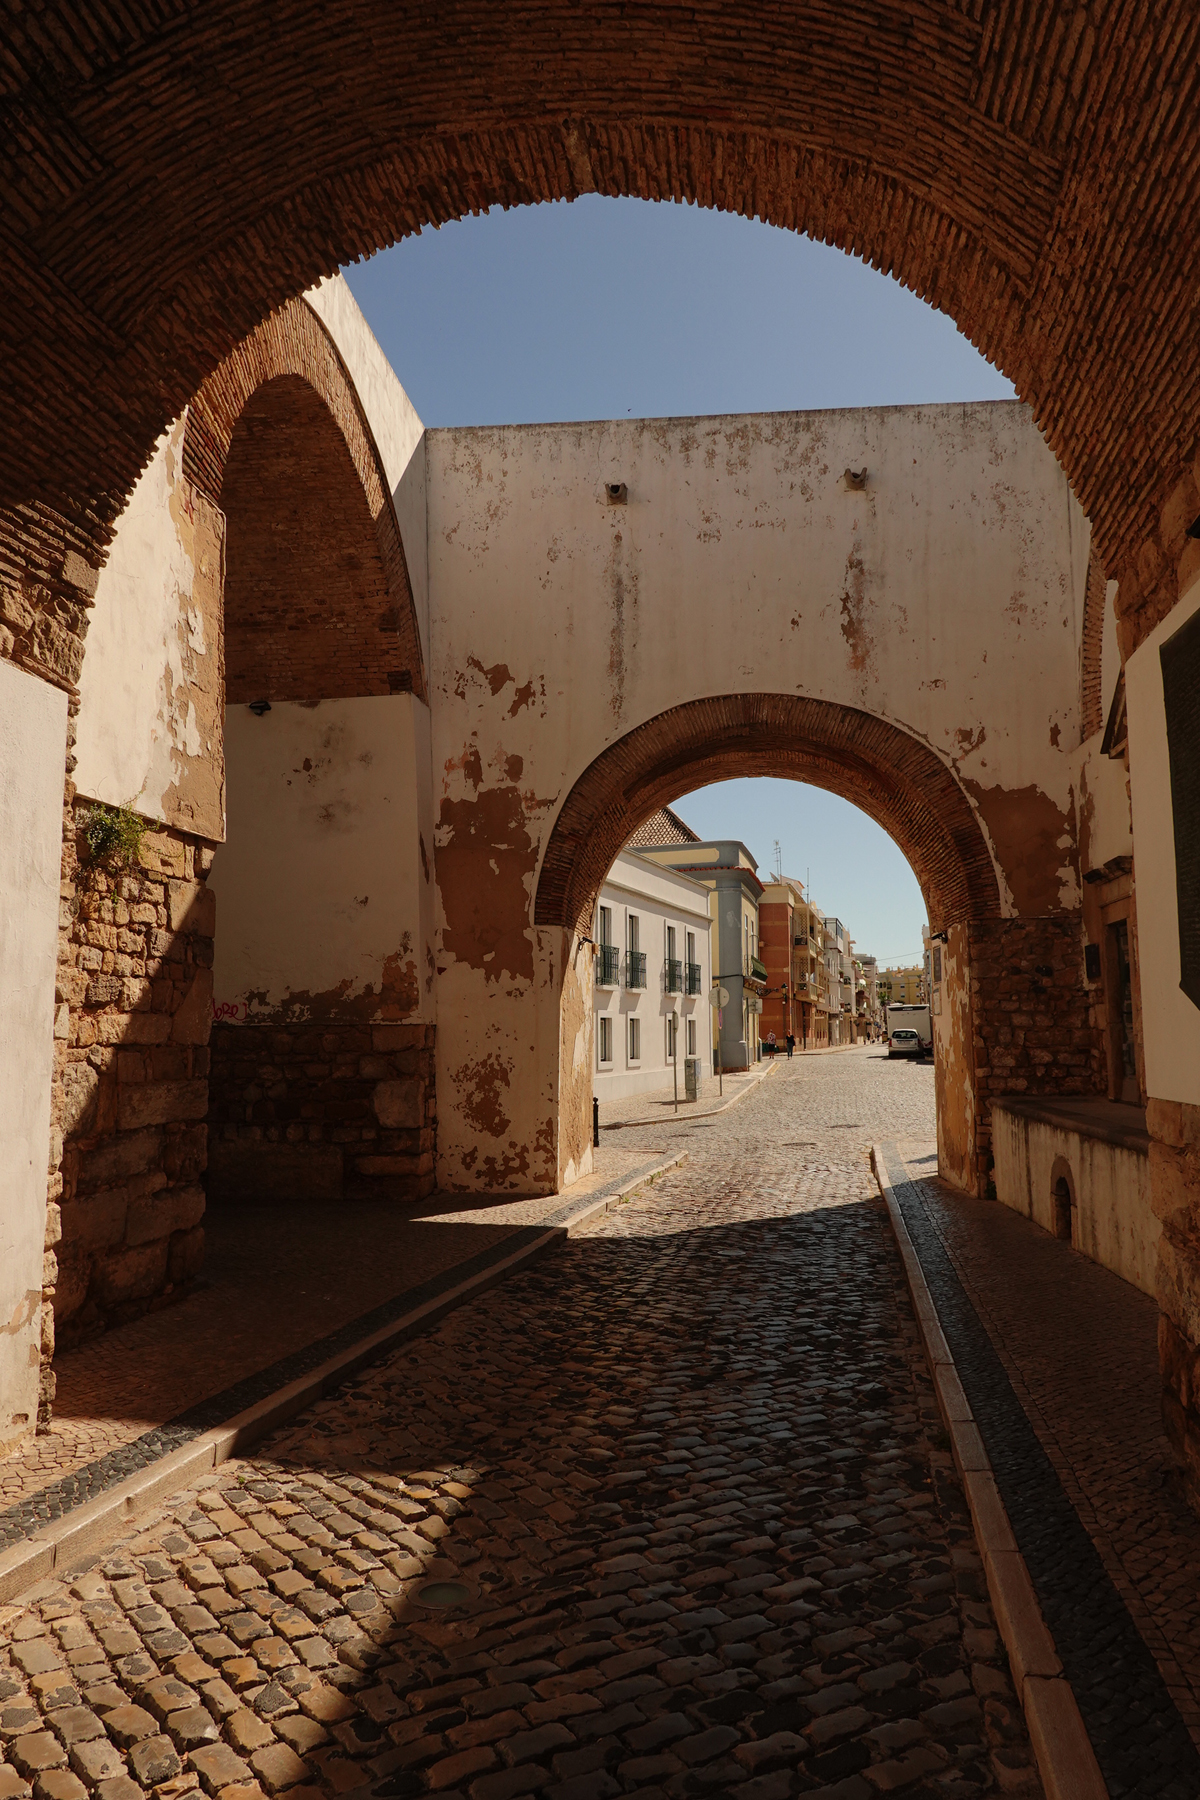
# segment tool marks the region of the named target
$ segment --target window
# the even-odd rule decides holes
[[[674,926],[667,925],[666,930],[666,956],[668,961],[676,961],[676,930]]]
[[[627,916],[627,951],[632,954],[637,954],[640,949],[640,916],[632,913]]]
[[[640,1020],[635,1016],[630,1016],[628,1022],[628,1054],[630,1063],[640,1061]]]
[[[601,905],[599,909],[598,943],[605,946],[612,944],[612,911],[610,907]]]
[[[686,935],[687,957],[687,961],[693,965],[696,961],[696,936],[694,932],[688,931]]]
[[[697,1021],[693,1018],[689,1018],[686,1023],[687,1056],[694,1057],[697,1053]]]
[[[599,1015],[599,1060],[601,1064],[611,1063],[613,1059],[613,1031],[611,1018],[605,1015]]]
[[[666,1025],[667,1032],[666,1041],[666,1053],[668,1062],[675,1060],[677,1036],[677,1021],[674,1013],[667,1014]]]

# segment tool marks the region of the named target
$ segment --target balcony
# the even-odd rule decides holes
[[[663,966],[664,972],[664,990],[669,993],[683,993],[683,964],[681,960],[673,959],[666,959]]]
[[[700,964],[689,962],[685,964],[686,984],[686,991],[688,995],[698,995],[701,991],[702,969]]]
[[[615,945],[601,944],[596,946],[595,979],[597,986],[611,987],[617,985],[619,970],[619,951]]]
[[[626,964],[625,987],[632,990],[645,990],[647,983],[646,954],[636,951],[629,951],[626,955]]]
[[[744,973],[746,977],[765,985],[768,979],[767,970],[761,960],[756,956],[750,956],[745,960]]]

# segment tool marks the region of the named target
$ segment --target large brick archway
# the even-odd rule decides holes
[[[1198,18],[1187,0],[1049,11],[1029,0],[998,9],[932,0],[869,11],[740,3],[689,13],[655,3],[582,10],[570,0],[536,0],[518,14],[471,0],[448,9],[379,8],[357,0],[256,16],[228,2],[112,13],[56,0],[11,22],[6,100],[14,125],[5,159],[7,303],[0,338],[7,426],[0,452],[3,556],[54,628],[21,625],[10,653],[70,684],[83,600],[117,513],[157,435],[241,337],[317,277],[410,231],[485,208],[599,193],[697,201],[805,231],[863,257],[952,315],[1028,399],[1092,521],[1107,571],[1120,581],[1127,643],[1165,613],[1200,550],[1185,534],[1200,507],[1191,404],[1197,365],[1194,180],[1200,149]]]
[[[259,327],[220,364],[188,406],[183,448],[184,472],[194,486],[222,509],[227,519],[226,678],[231,702],[262,696],[285,700],[408,691],[426,697],[421,649],[406,558],[385,472],[357,391],[328,332],[307,303],[293,300]]]
[[[847,707],[793,695],[756,693],[699,700],[674,708],[639,727],[601,754],[575,782],[553,826],[539,875],[535,905],[535,922],[587,930],[598,891],[614,858],[646,817],[701,785],[742,776],[790,777],[827,788],[862,807],[892,836],[915,870],[936,930],[971,919],[1001,916],[998,881],[984,833],[965,792],[946,765],[920,739],[873,715]]]

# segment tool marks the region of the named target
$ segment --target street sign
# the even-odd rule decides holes
[[[723,1008],[729,1004],[730,998],[729,991],[723,986],[713,987],[710,997],[710,1004],[716,1007]]]

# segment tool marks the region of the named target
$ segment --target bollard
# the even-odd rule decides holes
[[[593,1147],[599,1147],[600,1140],[599,1135],[600,1128],[599,1123],[599,1104],[598,1097],[593,1096]]]

